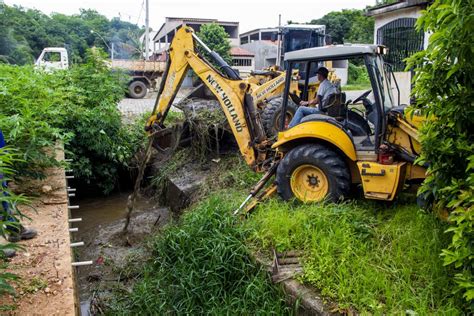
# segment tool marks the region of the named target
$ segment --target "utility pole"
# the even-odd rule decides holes
[[[281,14],[279,14],[278,32],[277,35],[277,53],[276,66],[280,67],[281,65],[281,42],[282,38],[281,29]]]
[[[112,42],[111,45],[111,59],[113,62],[114,58],[114,42]]]
[[[149,0],[145,0],[146,2],[146,9],[145,28],[145,60],[149,60]]]

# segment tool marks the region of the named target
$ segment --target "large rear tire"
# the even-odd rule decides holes
[[[281,122],[281,112],[283,100],[282,98],[276,98],[271,100],[270,100],[263,110],[261,115],[262,121],[267,137],[271,138],[276,136],[280,130]],[[289,98],[286,111],[287,119],[287,124],[289,123],[295,114],[297,107],[295,103]]]
[[[134,81],[130,83],[128,89],[128,94],[131,98],[138,99],[145,97],[145,96],[147,93],[147,87],[145,83],[141,81]]]
[[[294,197],[303,202],[318,202],[324,200],[335,202],[346,198],[350,190],[350,173],[344,161],[337,153],[325,146],[320,144],[307,144],[296,147],[285,155],[278,167],[276,175],[277,190],[279,194],[284,200],[288,200]]]

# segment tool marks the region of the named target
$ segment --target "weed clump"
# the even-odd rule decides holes
[[[132,292],[127,294],[116,308],[116,312],[128,314],[214,314],[218,315],[233,314],[288,314],[292,311],[285,306],[281,293],[271,285],[263,269],[253,260],[244,242],[247,237],[247,231],[242,228],[230,214],[230,209],[235,206],[229,194],[223,194],[209,198],[192,211],[184,215],[181,222],[177,225],[168,226],[151,241],[152,259],[147,264],[143,274],[143,279],[135,285]]]
[[[449,295],[454,285],[447,268],[443,266],[439,254],[448,241],[443,231],[446,227],[430,214],[423,213],[412,204],[404,204],[381,211],[380,204],[368,202],[341,204],[317,204],[296,206],[273,200],[261,205],[247,223],[249,229],[253,230],[251,241],[258,250],[274,247],[279,251],[294,250],[302,250],[304,254],[304,273],[301,280],[318,288],[324,296],[336,301],[341,309],[354,308],[363,313],[388,314],[401,314],[411,310],[421,315],[434,313],[449,314],[460,314],[458,298]]]

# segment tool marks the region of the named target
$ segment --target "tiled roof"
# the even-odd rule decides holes
[[[238,47],[232,47],[230,53],[233,56],[242,56],[253,57],[256,56],[252,53],[242,48]]]

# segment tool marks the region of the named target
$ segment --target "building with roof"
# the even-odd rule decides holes
[[[194,29],[195,32],[199,32],[202,24],[215,23],[223,27],[229,36],[230,43],[233,47],[239,45],[239,22],[220,21],[216,19],[196,18],[167,17],[166,17],[165,21],[156,34],[153,39],[154,45],[154,51],[158,56],[168,48],[178,28],[184,24]]]
[[[232,68],[237,69],[242,77],[247,77],[255,68],[255,55],[251,52],[247,50],[240,47],[232,47],[230,53],[232,57]]]
[[[393,3],[371,8],[367,11],[367,15],[374,17],[375,21],[374,32],[374,40],[375,44],[384,45],[388,47],[388,54],[385,59],[392,67],[400,89],[400,95],[401,103],[407,104],[410,102],[411,84],[412,73],[409,71],[405,71],[406,66],[405,59],[427,47],[428,43],[429,33],[418,32],[415,27],[416,22],[421,13],[433,1],[419,0],[401,0]]]
[[[255,69],[254,54],[247,50],[237,47],[239,44],[239,22],[220,21],[216,19],[194,18],[166,17],[165,21],[153,38],[154,59],[160,61],[166,61],[166,55],[164,53],[168,48],[174,37],[178,28],[184,24],[192,28],[197,34],[203,24],[215,23],[223,27],[229,37],[231,48],[230,54],[232,58],[232,67],[240,72],[241,76],[245,77],[249,75],[251,71]],[[183,84],[185,86],[189,86],[191,81],[189,78],[186,78]]]

